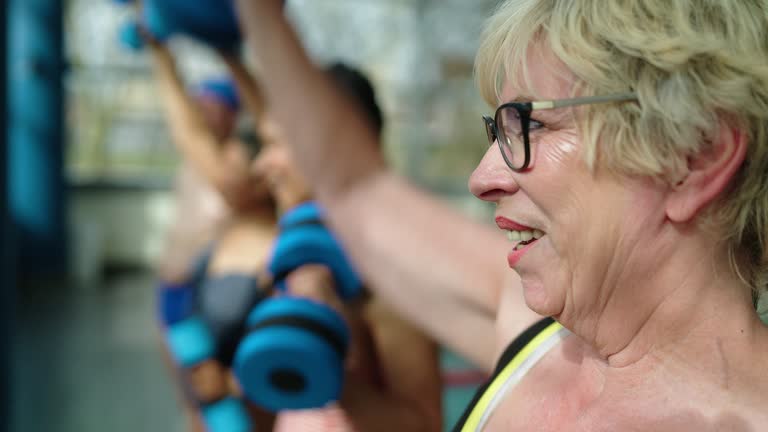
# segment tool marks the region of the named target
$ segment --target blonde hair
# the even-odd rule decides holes
[[[584,95],[635,91],[639,102],[587,106],[578,111],[587,164],[630,175],[656,176],[668,181],[677,173],[685,172],[687,157],[703,151],[724,122],[744,133],[749,141],[745,162],[733,180],[731,187],[707,213],[704,222],[722,233],[734,271],[758,293],[768,287],[768,257],[766,241],[768,226],[768,0],[508,0],[500,6],[487,23],[476,62],[476,76],[483,97],[493,106],[499,102],[501,87],[508,77],[522,77],[531,86],[524,65],[530,49],[538,44],[547,48],[578,78],[574,91]]]

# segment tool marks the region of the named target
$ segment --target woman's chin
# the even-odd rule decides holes
[[[556,300],[542,283],[538,281],[527,281],[523,280],[522,283],[524,298],[527,306],[533,311],[542,316],[554,316],[559,315],[562,310],[562,304]]]

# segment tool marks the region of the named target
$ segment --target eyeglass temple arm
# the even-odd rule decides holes
[[[632,100],[638,99],[635,93],[621,93],[619,94],[602,95],[581,97],[566,99],[546,101],[537,101],[531,102],[532,109],[549,109],[573,106],[581,105]]]

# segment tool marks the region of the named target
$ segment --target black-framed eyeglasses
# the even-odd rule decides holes
[[[501,153],[507,165],[514,171],[523,171],[529,166],[531,158],[529,133],[532,111],[600,103],[636,100],[637,96],[633,92],[607,95],[579,97],[575,98],[543,101],[521,102],[511,102],[503,104],[497,108],[494,118],[483,116],[484,122],[490,145],[493,145],[494,141],[498,142]]]

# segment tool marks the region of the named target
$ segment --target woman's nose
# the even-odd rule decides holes
[[[469,182],[469,188],[472,194],[485,201],[493,202],[497,202],[501,197],[515,193],[519,188],[514,178],[514,173],[506,164],[496,143],[489,147],[484,156],[470,177]]]

